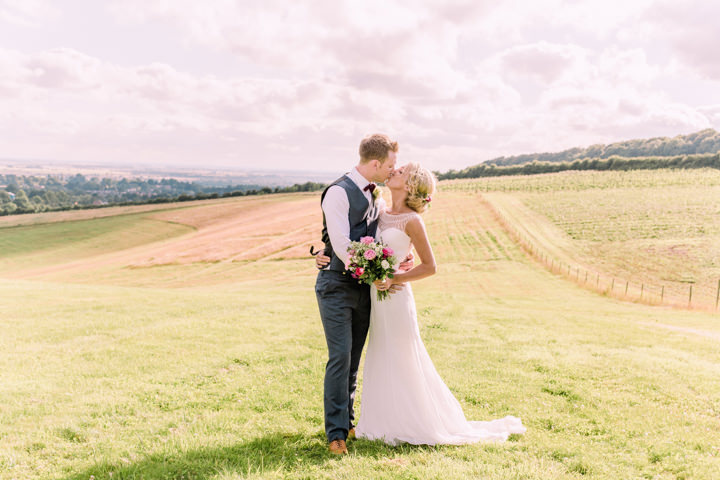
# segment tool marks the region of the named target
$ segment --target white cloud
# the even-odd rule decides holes
[[[577,63],[586,62],[585,57],[589,54],[585,49],[572,45],[559,45],[542,41],[538,43],[514,46],[500,53],[494,61],[499,62],[498,68],[508,75],[523,78],[530,78],[546,84],[553,83],[569,73]]]
[[[0,23],[5,22],[9,24],[26,27],[38,28],[48,21],[57,19],[60,15],[59,11],[51,2],[44,0],[0,0]]]
[[[0,48],[0,128],[8,139],[0,156],[131,159],[150,162],[203,163],[261,162],[267,165],[319,167],[354,160],[358,140],[368,132],[385,131],[401,140],[401,158],[426,161],[434,168],[460,168],[490,157],[640,137],[683,133],[718,124],[717,51],[705,47],[719,35],[712,22],[717,9],[695,0],[699,15],[660,0],[571,2],[559,0],[493,2],[485,1],[366,2],[317,0],[292,4],[276,1],[123,0],[110,3],[109,16],[83,18],[81,12],[98,12],[79,3],[60,16],[47,2],[20,3],[0,0],[0,21],[31,33],[25,47]],[[113,32],[132,35],[139,29],[172,37],[163,43],[194,56],[181,67],[158,47],[156,59],[133,62],[122,36],[95,37],[82,49],[81,36],[53,37],[73,39],[50,48],[36,48],[37,26],[59,18],[65,30],[82,30],[82,22],[112,22]],[[206,55],[233,67],[214,69]],[[122,63],[102,53],[124,51]]]
[[[705,0],[692,0],[685,2],[672,2],[665,0],[659,2],[647,11],[647,15],[650,22],[649,28],[655,35],[664,37],[678,57],[685,65],[698,71],[712,79],[720,82],[720,29],[717,22],[720,17],[720,2]]]

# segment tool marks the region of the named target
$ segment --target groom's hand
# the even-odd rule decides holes
[[[317,269],[322,269],[327,266],[330,262],[330,257],[326,256],[321,252],[319,252],[315,257],[315,261]]]
[[[408,271],[412,269],[414,265],[414,256],[412,252],[410,252],[403,262],[399,264],[399,270],[404,272]]]

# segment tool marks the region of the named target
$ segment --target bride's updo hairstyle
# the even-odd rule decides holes
[[[423,213],[428,207],[432,199],[432,196],[435,192],[437,179],[434,174],[429,170],[416,163],[408,163],[405,167],[409,172],[406,183],[408,190],[408,195],[406,201],[406,205],[413,210],[419,213]]]

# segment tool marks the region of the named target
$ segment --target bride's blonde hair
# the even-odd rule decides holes
[[[437,180],[434,174],[429,170],[420,166],[419,164],[410,162],[405,167],[409,172],[406,183],[408,190],[408,195],[406,201],[406,205],[413,210],[419,213],[423,213],[427,208],[432,199],[432,196],[435,192]]]

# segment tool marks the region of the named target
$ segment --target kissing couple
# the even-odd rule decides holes
[[[329,353],[324,380],[324,405],[325,429],[331,454],[348,454],[346,441],[355,437],[382,441],[388,444],[461,444],[492,440],[505,441],[510,434],[526,432],[520,419],[512,416],[490,421],[467,421],[460,405],[437,372],[420,337],[414,298],[410,283],[433,275],[436,270],[436,263],[421,214],[429,207],[436,187],[436,180],[432,172],[413,162],[396,168],[398,144],[384,134],[374,134],[362,139],[359,149],[360,161],[351,171],[332,183],[321,195],[324,251],[316,256],[316,264],[319,269],[315,290]],[[391,248],[400,263],[393,277],[370,285],[360,283],[348,273],[350,243],[368,236]],[[369,329],[369,342],[364,366],[361,416],[355,427],[354,404],[359,364]],[[389,207],[377,192],[375,182],[383,182],[393,197]],[[378,300],[377,291],[387,291],[391,294],[383,301]],[[413,246],[421,263],[414,266]]]

